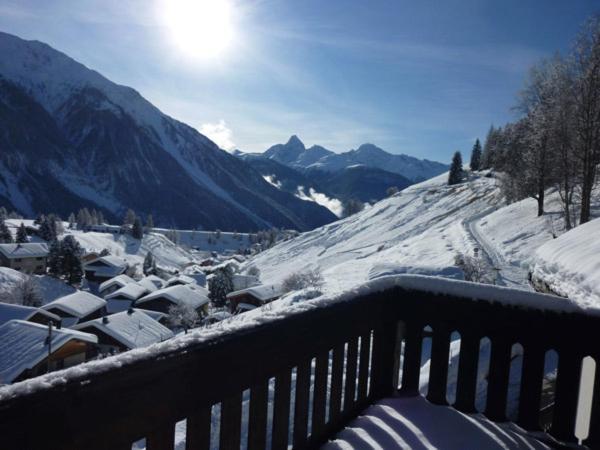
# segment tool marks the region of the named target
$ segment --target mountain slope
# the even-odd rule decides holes
[[[0,60],[0,114],[14,119],[0,122],[0,133],[7,150],[0,155],[0,202],[27,214],[55,211],[65,214],[82,206],[101,207],[110,217],[121,216],[129,206],[141,214],[153,213],[157,225],[245,231],[274,226],[304,230],[335,220],[327,209],[279,190],[265,181],[261,175],[242,161],[218,148],[215,144],[192,128],[163,114],[133,89],[115,84],[63,54],[40,42],[23,40],[0,32],[0,53],[5,57]],[[18,111],[34,111],[19,115]]]

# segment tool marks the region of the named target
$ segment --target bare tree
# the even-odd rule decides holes
[[[188,330],[195,327],[199,323],[200,317],[196,310],[188,304],[182,303],[183,304],[173,305],[169,307],[167,320],[171,326],[178,328],[183,328],[187,335]]]

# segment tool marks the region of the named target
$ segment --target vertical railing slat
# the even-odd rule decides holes
[[[368,393],[369,371],[370,358],[371,354],[371,332],[362,333],[361,338],[359,364],[358,391],[358,399],[359,403],[363,404],[366,402]]]
[[[278,450],[287,449],[288,445],[290,409],[291,381],[291,370],[286,370],[275,377],[275,388],[273,412],[272,450]]]
[[[353,336],[348,342],[346,356],[346,374],[344,394],[344,405],[343,409],[345,414],[352,411],[355,405],[355,400],[356,380],[357,372],[358,338]]]
[[[265,380],[253,386],[250,390],[249,421],[248,419],[248,450],[262,450],[266,447],[268,404],[268,392],[269,382],[266,378]]]
[[[242,392],[240,391],[222,401],[221,406],[220,437],[220,450],[239,450],[241,442],[241,427],[242,405]]]
[[[170,424],[156,429],[152,433],[147,436],[146,443],[146,450],[172,450],[174,447],[174,424]]]
[[[595,367],[594,383],[593,388],[591,409],[589,429],[589,435],[583,443],[589,448],[591,449],[600,447],[600,355],[594,355]]]
[[[461,336],[457,382],[455,408],[464,413],[472,413],[476,411],[475,406],[475,402],[477,385],[477,372],[479,359],[480,343],[480,336],[470,333],[465,330],[460,330]]]
[[[539,419],[543,379],[544,375],[545,351],[541,345],[531,342],[524,342],[522,369],[517,423],[523,428],[530,431],[537,431],[541,430]]]
[[[448,364],[450,340],[450,331],[439,324],[434,328],[431,351],[430,368],[429,382],[427,398],[431,403],[439,405],[447,405],[446,394],[447,386]]]
[[[210,446],[211,426],[212,410],[212,406],[210,405],[200,409],[193,414],[188,416],[186,424],[186,450],[209,450]]]
[[[330,400],[330,407],[329,422],[335,424],[340,420],[341,406],[343,382],[344,354],[344,344],[340,344],[335,346],[333,350],[332,363],[331,385]]]
[[[576,348],[566,348],[559,350],[559,356],[556,383],[555,399],[553,412],[552,425],[550,429],[550,434],[558,440],[566,442],[577,442],[575,435],[575,427],[580,380],[582,359],[578,353]]]
[[[487,394],[487,402],[485,411],[485,415],[491,420],[496,421],[506,421],[506,412],[511,356],[511,342],[505,335],[491,337],[491,346]]]
[[[400,391],[403,395],[412,396],[418,395],[419,391],[419,382],[421,366],[422,336],[423,325],[413,320],[406,323],[405,330],[405,344],[403,368],[402,383]]]
[[[311,369],[310,360],[306,360],[298,364],[296,374],[296,384],[295,388],[296,392],[294,411],[294,418],[293,441],[294,448],[302,448],[306,445],[308,434],[308,415],[309,407],[310,385]]]
[[[328,374],[329,352],[321,352],[316,357],[313,405],[312,426],[311,436],[319,437],[323,432],[325,421],[327,385]]]

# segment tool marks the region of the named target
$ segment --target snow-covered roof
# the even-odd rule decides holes
[[[38,308],[14,304],[0,303],[0,326],[11,320],[27,320],[37,313],[40,313],[56,322],[60,322],[60,317],[57,316],[48,311]]]
[[[234,315],[226,311],[217,311],[207,316],[206,319],[209,320],[214,319],[212,320],[221,321],[230,318]]]
[[[158,290],[143,297],[136,301],[136,305],[142,305],[146,302],[160,298],[164,298],[176,305],[186,304],[191,306],[196,309],[208,303],[209,299],[203,292],[184,285],[175,285]]]
[[[177,284],[193,284],[197,283],[195,279],[190,277],[190,276],[180,274],[171,278],[166,282],[165,286],[171,286]]]
[[[239,311],[249,311],[257,308],[257,306],[255,305],[250,304],[242,302],[238,304],[236,309]]]
[[[157,321],[159,321],[167,317],[167,314],[161,312],[139,308],[135,308],[135,309],[144,313],[152,318]]]
[[[234,274],[232,278],[233,285],[235,290],[240,290],[259,285],[260,283],[258,277],[252,275]]]
[[[134,301],[141,297],[150,291],[150,290],[136,283],[128,283],[122,287],[112,293],[105,296],[105,300],[108,300],[118,298],[125,298]],[[155,286],[153,290],[157,290]]]
[[[7,259],[25,258],[48,257],[48,246],[43,243],[21,243],[19,244],[0,244],[0,251]]]
[[[73,329],[82,330],[87,330],[93,333],[92,329],[98,330],[110,336],[125,346],[130,349],[144,347],[173,337],[172,331],[162,325],[156,320],[143,311],[138,309],[130,309],[125,311],[89,321],[76,325]]]
[[[32,368],[48,356],[48,326],[21,320],[11,320],[0,327],[0,341],[2,345],[0,349],[0,384],[9,384],[25,370]],[[59,329],[53,328],[51,344],[53,352],[59,350],[63,345],[72,340],[79,340],[92,343],[97,343],[97,337],[90,334],[63,328]]]
[[[117,268],[124,268],[127,266],[127,262],[124,260],[118,257],[110,255],[106,255],[108,256],[103,256],[95,260],[88,263],[87,265],[93,265],[99,262],[103,263],[109,266],[111,266]]]
[[[75,293],[59,298],[41,307],[48,310],[56,308],[71,316],[78,318],[82,318],[87,316],[97,310],[107,305],[105,300],[88,292],[82,291],[76,291]]]
[[[156,291],[159,287],[153,282],[150,280],[146,278],[142,278],[142,279],[137,281],[137,284],[147,290],[147,292],[152,292]]]
[[[135,283],[135,280],[124,274],[122,274],[105,281],[99,285],[99,291],[101,292],[107,289],[116,285],[122,287],[126,285],[131,283]]]
[[[227,295],[227,298],[230,298],[248,294],[251,295],[259,300],[264,302],[270,300],[280,297],[284,293],[281,285],[277,284],[264,284],[232,292]]]
[[[142,280],[147,280],[152,282],[152,283],[156,285],[156,287],[160,288],[164,286],[164,280],[156,275],[152,274],[144,277]]]

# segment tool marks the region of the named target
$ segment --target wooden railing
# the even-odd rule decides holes
[[[176,423],[186,419],[186,450],[200,450],[217,446],[221,449],[257,449],[316,448],[331,437],[369,404],[388,395],[418,395],[424,327],[432,327],[431,361],[427,399],[434,404],[447,404],[447,382],[450,339],[454,331],[461,335],[455,409],[474,413],[480,342],[485,336],[492,341],[485,416],[495,421],[505,421],[512,344],[519,342],[524,350],[517,423],[527,430],[540,430],[540,403],[546,351],[553,348],[559,356],[550,435],[562,442],[576,442],[575,426],[582,358],[589,355],[600,361],[600,319],[584,314],[520,308],[503,304],[394,287],[378,293],[360,296],[213,338],[96,373],[79,377],[71,374],[68,382],[0,400],[0,449],[131,449],[132,443],[145,438],[148,450],[172,450]],[[584,444],[594,447],[600,436],[600,377],[596,377],[589,437]],[[212,419],[215,405],[221,406],[217,423]]]

